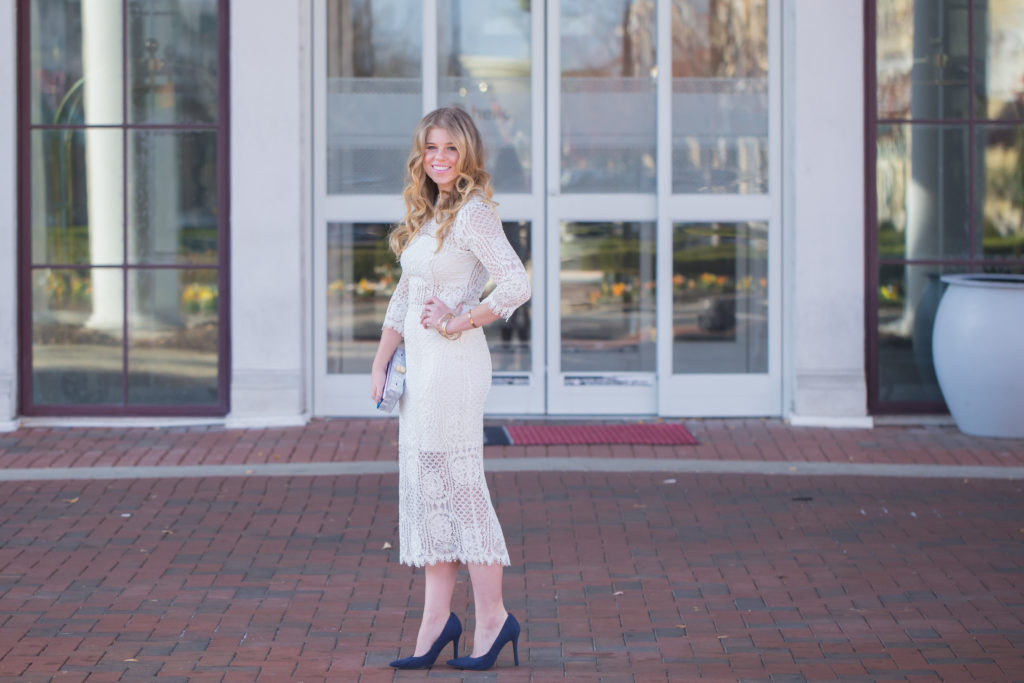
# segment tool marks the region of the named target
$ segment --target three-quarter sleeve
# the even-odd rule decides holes
[[[409,303],[409,282],[403,270],[398,283],[389,301],[382,327],[393,329],[404,336],[404,323]]]
[[[531,292],[529,277],[521,260],[507,239],[500,221],[493,207],[484,201],[473,201],[465,206],[459,214],[465,214],[464,230],[460,231],[465,245],[483,265],[497,287],[482,301],[496,314],[507,321],[516,309],[530,298]]]

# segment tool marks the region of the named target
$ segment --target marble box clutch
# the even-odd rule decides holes
[[[377,405],[378,409],[390,413],[394,408],[404,390],[406,373],[406,361],[405,350],[403,346],[398,346],[386,368],[386,377],[383,394]]]

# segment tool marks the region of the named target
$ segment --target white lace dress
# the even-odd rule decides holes
[[[483,468],[483,409],[491,383],[491,359],[482,328],[466,330],[457,341],[445,339],[434,328],[424,329],[419,320],[424,302],[435,295],[456,311],[477,305],[489,276],[497,285],[484,301],[494,313],[506,319],[530,297],[530,285],[524,266],[507,239],[493,207],[480,198],[473,198],[460,210],[452,228],[438,253],[434,220],[425,225],[401,255],[402,275],[389,303],[384,324],[403,335],[407,357],[406,387],[399,404],[399,524],[400,562],[415,566],[445,562],[510,564],[505,541],[489,495]]]

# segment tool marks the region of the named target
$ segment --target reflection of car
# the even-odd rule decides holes
[[[696,318],[700,329],[710,332],[722,332],[734,328],[736,324],[736,301],[734,296],[715,296],[701,299],[701,311]]]

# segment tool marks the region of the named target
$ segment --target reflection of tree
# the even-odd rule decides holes
[[[764,78],[767,74],[767,0],[675,0],[672,5],[673,23],[673,76],[677,78],[695,77],[716,78]]]
[[[419,36],[420,13],[404,11],[391,0],[329,0],[327,8],[328,51],[328,78],[380,77],[417,78],[420,74],[420,44],[418,40],[410,41],[409,36]]]

